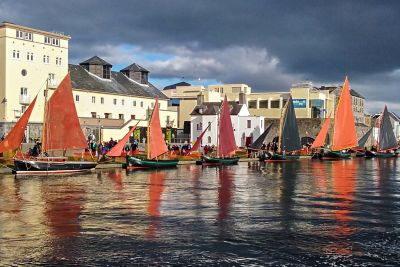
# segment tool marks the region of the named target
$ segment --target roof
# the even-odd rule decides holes
[[[193,110],[190,115],[216,115],[218,112],[222,103],[223,102],[204,102],[200,105],[197,105]],[[229,105],[231,108],[231,115],[238,115],[243,105],[233,101],[228,101]]]
[[[135,63],[134,63],[120,70],[123,71],[131,71],[129,70],[144,72],[149,72],[148,70]]]
[[[180,83],[176,83],[165,87],[162,89],[165,90],[176,89],[177,86],[190,86],[192,85],[186,82],[178,82]]]
[[[80,63],[80,64],[85,65],[107,65],[112,66],[112,65],[104,60],[97,56],[93,56],[93,57],[85,61]]]
[[[354,90],[352,89],[350,89],[350,94],[353,96],[365,99],[365,97],[364,97],[360,94]]]
[[[87,91],[91,91],[103,93],[126,95],[141,97],[155,98],[157,96],[161,99],[168,99],[160,90],[150,83],[142,85],[129,78],[122,73],[118,72],[111,71],[111,79],[104,79],[90,73],[81,66],[77,65],[69,64],[69,69],[71,77],[72,83],[72,88]]]

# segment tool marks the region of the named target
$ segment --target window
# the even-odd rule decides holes
[[[104,113],[105,118],[107,119],[111,119],[111,113]]]
[[[248,101],[249,108],[253,109],[257,108],[257,100],[252,100]]]
[[[133,106],[136,106],[136,101],[134,99],[133,104]]]
[[[141,101],[140,104],[141,107],[143,107],[143,101]]]
[[[268,109],[268,100],[261,100],[259,103],[259,108],[264,108]]]
[[[104,98],[102,96],[101,98],[100,101],[101,99],[101,104],[104,104]]]
[[[96,97],[94,96],[92,96],[92,103],[95,103],[96,101]]]
[[[280,102],[279,100],[272,100],[271,103],[271,108],[279,108]]]
[[[60,57],[56,57],[56,65],[61,66],[62,64],[62,58]]]
[[[117,103],[117,99],[113,99],[113,104],[116,105]]]
[[[251,120],[247,120],[247,128],[251,128]]]
[[[79,95],[76,95],[75,97],[75,101],[78,102],[79,102]]]
[[[22,95],[26,96],[28,94],[27,91],[28,89],[25,87],[21,87],[20,90],[20,95]]]
[[[211,122],[210,123],[209,121],[208,126],[209,124],[208,131],[211,131]]]
[[[43,63],[48,64],[50,63],[49,58],[49,56],[45,55],[43,57]]]
[[[29,32],[25,32],[17,30],[16,33],[16,37],[20,39],[23,39],[31,41],[33,40],[33,34]]]
[[[122,105],[124,105],[124,99],[122,99],[121,102]]]
[[[124,114],[119,114],[119,119],[124,119]]]
[[[33,53],[29,52],[27,52],[27,60],[29,61],[33,61]]]
[[[131,115],[131,119],[134,120],[135,119],[135,115]]]
[[[108,79],[110,79],[111,67],[112,66],[104,65],[103,68],[103,78]]]
[[[91,112],[92,118],[97,118],[97,113],[95,112]]]
[[[13,50],[13,58],[15,59],[19,59],[20,57],[20,51],[18,50]]]
[[[21,113],[24,113],[26,109],[26,106],[21,106]]]
[[[207,140],[210,145],[211,143],[211,138],[212,137],[208,136]]]

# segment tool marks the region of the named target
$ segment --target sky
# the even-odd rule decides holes
[[[252,91],[289,91],[291,84],[303,81],[312,81],[315,86],[342,84],[346,74],[349,78],[350,86],[366,98],[366,111],[372,114],[381,111],[386,103],[390,110],[400,114],[400,1],[340,0],[331,1],[297,0],[231,0],[227,1],[217,0],[121,0],[117,1],[101,0],[34,0],[1,0],[0,5],[0,20],[49,31],[57,31],[71,36],[69,51],[69,63],[76,64],[96,55],[108,61],[116,72],[134,62],[150,70],[150,81],[160,89],[176,82],[185,81],[192,84],[245,83],[252,87]]]

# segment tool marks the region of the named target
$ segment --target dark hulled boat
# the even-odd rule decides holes
[[[69,160],[65,157],[57,157],[47,156],[48,154],[61,153],[65,154],[67,150],[72,150],[77,149],[82,150],[88,148],[88,144],[80,126],[73,97],[70,75],[69,72],[51,96],[49,101],[45,101],[45,108],[43,124],[42,148],[44,153],[38,157],[18,157],[14,158],[14,166],[13,173],[18,175],[35,174],[35,175],[84,172],[93,170],[98,163],[94,162],[81,160],[77,161]],[[36,102],[37,95],[26,111],[7,136],[0,145],[0,152],[7,150],[13,150],[18,148],[21,144],[26,126],[28,122],[33,108]],[[47,89],[44,94],[47,98]]]
[[[294,107],[292,97],[290,96],[287,102],[283,113],[281,117],[280,124],[278,146],[278,151],[271,154],[269,158],[265,159],[265,162],[272,162],[287,161],[296,160],[300,158],[300,156],[292,153],[294,153],[302,148],[298,129]]]
[[[396,140],[393,129],[390,119],[388,111],[386,105],[382,113],[379,125],[379,136],[377,146],[377,151],[366,151],[366,158],[370,158],[374,157],[381,158],[392,158],[397,156],[396,151],[399,147]]]

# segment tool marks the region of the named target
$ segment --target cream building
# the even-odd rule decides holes
[[[50,88],[55,88],[68,71],[68,44],[70,37],[66,35],[59,33],[43,31],[6,22],[3,22],[0,26],[0,119],[4,129],[5,124],[15,122],[21,115],[37,94],[39,95],[36,103],[36,107],[32,113],[31,118],[31,122],[41,122],[43,118],[44,102],[44,91],[47,81]]]
[[[150,109],[154,106],[155,98],[159,98],[161,126],[169,129],[177,127],[177,112],[168,108],[168,98],[148,81],[149,71],[136,64],[131,65],[118,72],[111,71],[112,65],[97,57],[92,58],[77,65],[68,65],[68,43],[71,37],[60,33],[49,32],[18,25],[4,21],[0,26],[0,135],[7,134],[37,94],[38,98],[25,134],[28,142],[41,137],[41,125],[43,120],[44,104],[45,100],[44,93],[47,87],[49,98],[62,80],[70,70],[76,107],[79,118],[86,135],[93,133],[99,138],[106,140],[110,138],[120,139],[130,127],[138,122],[142,129],[134,134],[138,136],[145,136],[143,131],[147,125],[146,119]]]

